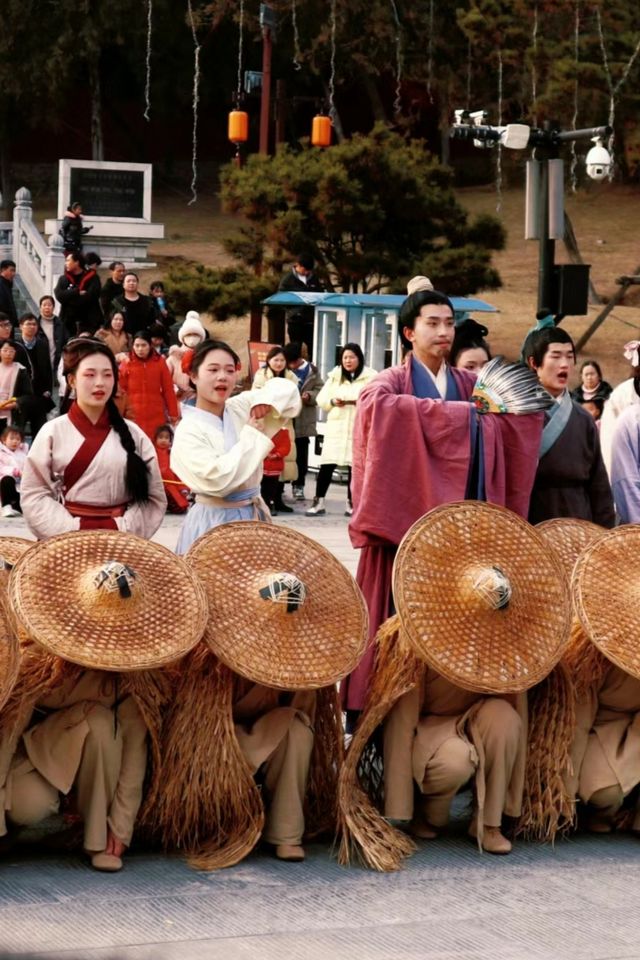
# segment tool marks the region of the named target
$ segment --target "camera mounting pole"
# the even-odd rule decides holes
[[[482,111],[473,113],[463,110],[455,110],[455,124],[450,129],[450,137],[457,139],[472,140],[478,148],[492,148],[497,142],[510,149],[532,148],[531,159],[527,161],[527,173],[525,239],[538,239],[539,247],[537,316],[554,315],[557,323],[566,314],[586,313],[589,273],[589,265],[570,265],[556,266],[555,261],[555,240],[564,236],[564,175],[561,148],[567,142],[585,140],[605,140],[612,131],[608,126],[562,131],[551,121],[538,128],[517,124],[498,127],[485,123],[487,113]],[[597,167],[597,174],[588,169],[589,175],[600,180],[608,171],[601,162],[590,166]]]

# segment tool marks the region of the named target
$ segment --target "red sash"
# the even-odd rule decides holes
[[[69,420],[84,437],[84,441],[64,470],[63,481],[63,490],[64,494],[74,486],[87,469],[101,448],[112,429],[106,407],[96,424],[92,423],[75,402],[70,407],[68,414]]]

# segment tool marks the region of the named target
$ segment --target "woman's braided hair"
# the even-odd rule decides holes
[[[63,372],[68,384],[64,399],[67,407],[70,390],[68,383],[68,375],[75,373],[81,361],[91,355],[99,354],[109,359],[114,375],[114,385],[112,393],[106,404],[106,408],[110,424],[116,432],[127,455],[125,483],[128,494],[134,502],[143,503],[149,501],[149,474],[148,467],[136,451],[134,439],[114,400],[118,382],[118,368],[114,355],[106,345],[94,339],[88,338],[76,338],[67,342],[63,351]]]

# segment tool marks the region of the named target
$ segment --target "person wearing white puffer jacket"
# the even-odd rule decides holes
[[[178,401],[186,405],[192,405],[196,393],[191,386],[188,374],[183,371],[183,359],[186,354],[191,354],[195,348],[207,338],[208,334],[200,320],[199,314],[192,310],[187,312],[185,320],[178,332],[180,345],[171,346],[166,361],[171,373]]]

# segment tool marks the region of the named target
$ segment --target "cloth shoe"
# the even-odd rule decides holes
[[[297,501],[301,501],[305,500],[304,487],[297,485],[293,485],[293,498]]]
[[[306,516],[316,516],[325,515],[326,512],[325,507],[325,498],[314,498],[312,507],[306,511]]]
[[[344,515],[349,517],[352,516],[353,512],[353,508],[351,502],[348,501],[344,512]]]
[[[123,863],[121,858],[108,853],[104,852],[95,853],[91,855],[91,864],[94,869],[103,872],[117,872],[122,869]]]
[[[20,511],[15,510],[11,504],[7,504],[2,507],[1,511],[2,517],[17,517],[21,516]]]
[[[508,855],[512,850],[512,844],[502,833],[499,827],[488,826],[485,824],[483,832],[482,843],[482,849],[486,852],[498,855]],[[477,840],[477,819],[474,817],[469,827],[468,834],[471,838]]]
[[[290,862],[302,862],[305,858],[305,854],[302,846],[291,844],[281,844],[276,846],[275,851],[276,858],[282,860]]]
[[[286,513],[292,513],[294,512],[293,508],[284,503],[282,500],[280,500],[275,502],[271,508],[271,512]]]

